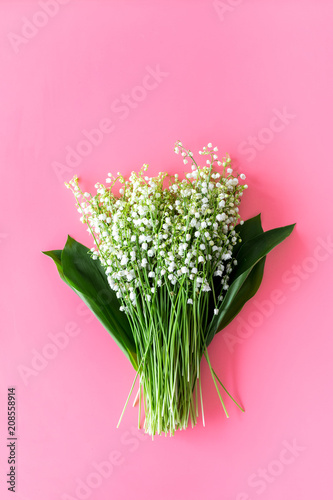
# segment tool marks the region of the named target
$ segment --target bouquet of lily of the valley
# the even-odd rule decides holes
[[[138,380],[139,427],[144,412],[144,430],[151,435],[166,433],[173,435],[176,429],[185,429],[190,421],[192,426],[196,424],[200,409],[204,421],[201,381],[201,359],[206,358],[214,383],[226,415],[227,411],[222,397],[223,391],[242,409],[225,388],[211,364],[207,349],[216,334],[228,325],[258,289],[262,280],[266,255],[292,232],[294,224],[263,232],[259,215],[244,222],[240,220],[239,207],[246,186],[242,182],[246,176],[233,172],[229,155],[219,161],[216,148],[210,143],[199,152],[206,160],[204,167],[198,165],[191,151],[184,149],[182,142],[176,142],[175,152],[181,154],[184,164],[191,163],[191,171],[182,179],[161,172],[157,177],[146,177],[147,165],[126,180],[119,172],[115,178],[109,173],[105,185],[96,184],[97,192],[94,196],[81,190],[76,176],[67,186],[73,191],[81,218],[94,240],[94,247],[89,249],[69,237],[63,250],[45,252],[56,264],[61,277],[82,299],[93,312],[130,360],[136,373],[124,410]],[[121,184],[118,195],[114,194],[117,181]]]

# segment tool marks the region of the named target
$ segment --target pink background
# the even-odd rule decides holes
[[[266,500],[327,498],[332,490],[332,288],[332,167],[333,3],[328,0],[313,0],[189,2],[171,1],[9,1],[0,2],[0,38],[1,52],[0,107],[1,215],[0,238],[1,266],[1,390],[0,497],[12,498],[5,483],[8,465],[6,409],[7,387],[17,387],[17,500],[118,499],[156,499]],[[177,138],[195,152],[210,141],[232,157],[246,175],[249,189],[243,199],[242,214],[245,219],[261,211],[264,229],[297,222],[293,235],[269,255],[261,290],[227,329],[215,338],[209,349],[212,364],[230,391],[247,408],[244,415],[226,398],[230,419],[225,418],[206,364],[202,363],[206,428],[200,419],[197,426],[171,438],[159,437],[153,440],[136,431],[138,410],[129,406],[119,429],[116,425],[135,373],[117,346],[69,288],[59,278],[52,263],[40,251],[63,247],[68,233],[90,247],[91,242],[75,210],[73,196],[62,184],[78,173],[85,189],[92,190],[96,181],[103,182],[108,171],[127,174],[147,161],[153,174],[161,170],[184,172],[182,161],[172,151]],[[100,127],[104,130],[88,142],[83,133]],[[65,344],[62,349],[55,347],[54,334],[62,333]],[[120,103],[129,94],[129,104]],[[77,151],[75,159],[67,153]]]

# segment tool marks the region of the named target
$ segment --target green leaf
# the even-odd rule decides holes
[[[263,229],[261,223],[261,213],[247,220],[242,224],[238,224],[235,229],[242,241],[236,244],[233,249],[233,254],[237,259],[237,255],[242,245],[249,240],[263,233]]]
[[[233,273],[230,277],[229,288],[220,306],[218,315],[214,316],[211,322],[208,330],[206,343],[209,344],[217,332],[226,327],[239,312],[247,301],[254,296],[260,286],[262,280],[266,255],[277,245],[282,242],[285,238],[291,234],[295,224],[263,232],[261,227],[260,216],[245,222],[242,229],[238,229],[243,241],[243,242],[238,248],[236,256],[238,263]]]
[[[99,260],[93,260],[89,254],[89,249],[69,236],[63,251],[59,250],[47,252],[42,252],[53,259],[63,280],[70,286],[85,303],[109,333],[131,362],[134,368],[137,369],[136,348],[130,325],[126,316],[119,308],[121,304],[117,298],[115,292],[111,290],[104,271]]]
[[[209,331],[209,336],[205,344],[209,345],[216,333],[217,333],[224,329],[239,313],[247,301],[251,299],[259,289],[262,281],[266,258],[264,256],[251,270],[244,282],[241,283],[236,294],[232,295],[230,303],[223,301],[220,309],[219,310],[219,315],[216,316],[217,320],[214,325]]]
[[[295,224],[277,228],[265,232],[249,240],[242,245],[237,255],[239,261],[236,269],[235,278],[239,277],[263,257],[267,255],[273,248],[279,244],[290,235],[295,225]]]
[[[66,281],[65,277],[63,273],[63,269],[61,259],[62,250],[55,250],[51,251],[47,251],[41,252],[51,258],[52,258],[57,267],[60,276],[66,283]]]
[[[265,259],[258,262],[243,284],[234,302],[233,307],[228,309],[216,330],[219,331],[226,327],[240,311],[244,305],[257,291],[262,281]],[[260,213],[256,216],[247,220],[241,225],[236,226],[235,230],[241,239],[233,248],[233,259],[237,259],[239,250],[245,242],[263,233]],[[221,279],[216,277],[213,279],[214,293],[215,297],[219,296],[222,290]],[[213,298],[210,302],[209,317],[215,320],[214,315],[215,304]],[[211,329],[210,332],[210,336],[206,341],[208,346],[215,334]],[[230,275],[229,282],[229,286],[233,281],[233,274]]]

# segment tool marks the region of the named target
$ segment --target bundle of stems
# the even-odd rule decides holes
[[[242,411],[244,411],[227,391],[211,366],[206,345],[206,336],[209,306],[208,302],[209,298],[208,294],[204,292],[198,293],[193,302],[193,307],[189,308],[187,303],[188,297],[188,288],[185,278],[177,290],[164,287],[159,290],[150,304],[143,301],[135,308],[131,306],[128,314],[137,346],[139,368],[118,424],[118,427],[137,379],[139,377],[139,390],[135,400],[139,402],[138,425],[140,429],[142,405],[144,409],[144,430],[151,435],[166,433],[174,434],[176,430],[187,428],[190,420],[192,427],[197,423],[200,406],[203,423],[205,425],[201,380],[201,362],[203,355],[208,363],[214,383],[227,418],[229,416],[217,384],[217,381]]]

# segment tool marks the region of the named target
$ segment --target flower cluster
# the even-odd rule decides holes
[[[223,298],[228,288],[231,271],[237,263],[233,251],[240,238],[234,226],[240,222],[239,207],[245,186],[241,182],[246,176],[234,173],[229,155],[219,160],[216,147],[209,143],[198,154],[206,160],[203,166],[198,165],[191,151],[184,148],[178,140],[174,149],[191,168],[183,179],[161,172],[155,177],[146,176],[148,165],[144,165],[138,173],[132,172],[127,181],[119,172],[116,177],[108,174],[105,185],[97,183],[95,196],[81,190],[76,176],[67,186],[73,191],[81,218],[94,238],[95,245],[90,251],[93,259],[99,259],[105,271],[109,285],[118,297],[121,310],[126,312],[136,348],[137,374],[140,378],[139,403],[142,389],[145,408],[145,429],[152,435],[163,432],[174,433],[176,429],[186,428],[190,416],[193,426],[198,415],[198,385],[200,390],[201,407],[203,412],[201,389],[200,364],[203,354],[208,361],[215,385],[215,376],[209,361],[206,342],[210,324],[222,305]],[[192,392],[196,386],[196,395]]]
[[[145,175],[148,165],[144,165],[138,173],[133,172],[127,181],[118,173],[117,178],[108,173],[106,185],[96,184],[97,192],[95,196],[82,192],[75,176],[68,185],[74,193],[82,221],[88,225],[88,231],[93,235],[96,245],[91,251],[94,259],[99,258],[105,270],[110,285],[122,303],[121,309],[127,311],[129,306],[136,307],[138,301],[153,302],[158,288],[166,286],[169,291],[186,283],[188,305],[192,305],[199,293],[211,291],[213,277],[219,277],[222,287],[220,296],[215,298],[215,313],[217,313],[218,301],[223,299],[223,292],[228,289],[228,281],[231,270],[237,263],[232,257],[233,247],[238,241],[234,228],[239,219],[239,204],[246,185],[241,185],[238,179],[245,179],[244,174],[234,174],[229,155],[219,161],[216,148],[210,143],[198,153],[207,158],[205,166],[198,166],[191,151],[184,148],[179,140],[175,146],[175,152],[182,156],[184,164],[191,163],[191,170],[182,181],[178,176],[160,172],[157,177],[149,177]],[[121,184],[118,197],[113,191],[117,180]]]
[[[246,175],[235,172],[229,155],[219,159],[217,148],[210,143],[198,152],[204,164],[198,164],[192,152],[177,141],[174,150],[191,169],[183,178],[161,172],[155,177],[146,176],[148,165],[144,165],[138,173],[132,172],[127,180],[119,173],[115,176],[108,174],[105,185],[97,183],[95,196],[82,191],[76,176],[66,186],[73,191],[81,218],[96,243],[90,250],[69,237],[63,251],[44,252],[55,261],[61,275],[86,302],[127,356],[137,372],[118,424],[119,425],[137,380],[140,386],[136,398],[139,403],[138,426],[141,426],[141,401],[145,417],[144,428],[152,437],[157,433],[174,434],[176,430],[185,429],[190,419],[193,428],[197,421],[200,405],[204,426],[204,415],[201,380],[201,359],[206,359],[220,400],[227,418],[228,413],[219,389],[218,383],[240,409],[244,411],[224,386],[211,365],[207,348],[215,334],[225,327],[255,293],[263,275],[265,256],[291,233],[294,224],[264,232],[258,216],[246,221],[243,227],[235,227],[243,222],[240,218],[239,207],[243,193],[248,185],[242,183]],[[100,300],[99,292],[106,292],[111,300],[107,305]],[[76,273],[78,283],[72,285],[72,271]]]

